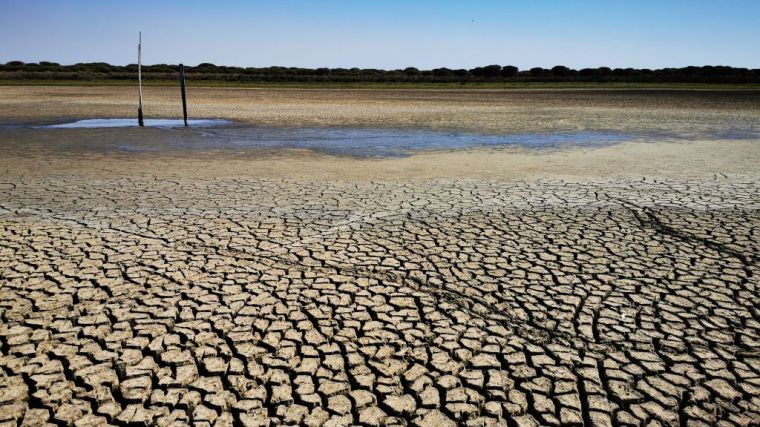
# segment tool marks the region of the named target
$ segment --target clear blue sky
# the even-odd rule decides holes
[[[560,64],[576,68],[604,66],[647,68],[694,65],[725,65],[760,68],[760,0],[436,0],[365,0],[175,1],[0,0],[0,63],[15,60],[30,62],[46,60],[67,64],[79,62],[107,62],[121,65],[135,62],[137,31],[143,31],[144,64],[183,62],[190,65],[208,61],[219,65],[387,68],[469,68],[487,64],[514,65],[524,69],[536,66],[547,67]]]

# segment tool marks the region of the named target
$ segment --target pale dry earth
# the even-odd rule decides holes
[[[299,152],[115,154],[76,146],[76,140],[93,134],[73,132],[60,141],[0,140],[0,424],[5,425],[237,425],[707,425],[748,426],[760,424],[760,266],[759,141],[708,141],[622,145],[602,148],[546,151],[490,150],[420,154],[403,159],[363,160]],[[681,117],[683,128],[757,120],[756,100],[740,95],[729,105],[726,97],[671,95],[668,102],[648,95],[630,95],[538,94],[423,94],[416,117],[404,100],[392,103],[376,93],[377,104],[344,120],[360,124],[367,116],[402,126],[406,117],[432,128],[439,102],[424,97],[463,97],[446,101],[461,112],[444,119],[499,130],[539,123],[529,113],[550,110],[543,127],[563,126],[549,103],[561,103],[574,126],[592,127],[607,120],[620,128],[646,126]],[[127,108],[128,93],[99,102],[98,94],[114,88],[84,88],[69,98],[33,89],[0,88],[0,116],[43,121],[74,111],[111,115]],[[331,94],[277,94],[268,114],[241,93],[236,108],[218,104],[219,111],[244,111],[247,120],[292,113],[307,122],[322,110],[330,124],[341,124],[337,112],[374,99],[368,95],[336,91]],[[535,102],[513,121],[499,105]],[[29,96],[28,107],[7,99],[12,89]],[[301,97],[307,108],[294,114],[289,99]],[[643,124],[625,118],[639,113]]]
[[[595,129],[651,132],[662,130],[698,135],[706,131],[722,127],[756,125],[760,112],[760,90],[702,91],[652,90],[418,90],[198,88],[190,84],[187,92],[190,118],[224,118],[264,125],[351,125],[473,130],[479,132],[523,132]],[[23,87],[0,86],[0,122],[103,117],[135,117],[137,90],[133,87]],[[146,117],[178,118],[182,116],[178,87],[144,87]]]

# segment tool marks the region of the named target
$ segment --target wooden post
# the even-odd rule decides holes
[[[143,112],[143,99],[142,95],[141,72],[141,32],[139,33],[138,52],[138,84],[139,92],[138,115],[138,123],[140,127],[144,127]]]
[[[184,72],[184,68],[183,64],[179,64],[179,77],[181,92],[182,104],[184,124],[186,128],[188,125],[188,121],[186,101],[185,77]]]

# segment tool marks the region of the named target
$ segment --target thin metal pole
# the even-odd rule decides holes
[[[143,96],[142,91],[141,68],[141,32],[139,32],[138,53],[138,83],[139,93],[138,116],[138,123],[140,127],[144,127],[143,114]]]
[[[181,92],[184,124],[186,128],[188,125],[188,120],[187,111],[186,98],[185,79],[184,68],[183,64],[179,64],[179,76]]]

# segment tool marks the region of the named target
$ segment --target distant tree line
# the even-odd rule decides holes
[[[392,70],[348,68],[328,68],[266,67],[262,68],[219,66],[208,63],[202,63],[196,66],[186,66],[185,71],[188,79],[193,80],[242,82],[285,82],[302,83],[321,82],[344,83],[366,82],[383,83],[457,83],[500,82],[603,82],[632,83],[760,83],[760,69],[752,69],[723,66],[693,66],[681,68],[645,69],[600,67],[576,70],[560,65],[547,69],[538,67],[520,71],[516,66],[491,65],[469,69],[438,68],[430,70],[420,70],[414,67]],[[0,80],[127,80],[136,78],[137,65],[116,66],[101,62],[64,65],[52,62],[26,63],[19,61],[11,61],[0,65]],[[143,65],[143,78],[147,80],[166,80],[176,78],[177,66],[167,64]]]

